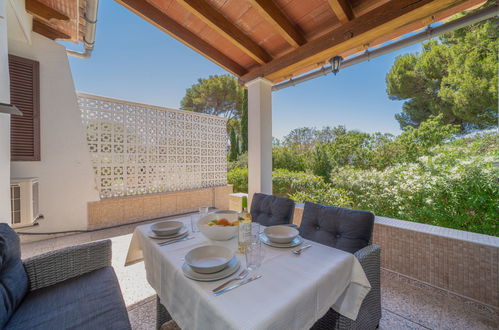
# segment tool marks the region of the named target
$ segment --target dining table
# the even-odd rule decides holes
[[[268,246],[262,243],[263,261],[259,268],[251,272],[250,276],[261,275],[258,279],[218,296],[211,291],[227,280],[236,276],[245,266],[245,256],[237,251],[237,236],[227,241],[213,241],[208,239],[200,232],[189,233],[190,239],[166,245],[159,245],[158,240],[150,237],[151,223],[136,227],[133,233],[125,263],[130,265],[144,260],[147,279],[172,317],[182,330],[199,329],[308,329],[332,308],[340,314],[349,318],[355,320],[363,300],[370,290],[371,286],[360,263],[353,254],[308,240],[303,239],[303,243],[312,245],[298,256],[291,252],[298,248],[279,248]],[[232,250],[240,261],[242,267],[231,277],[211,282],[202,282],[187,278],[182,271],[185,256],[190,250],[205,245],[214,245],[225,246]],[[175,218],[190,229],[190,216]]]

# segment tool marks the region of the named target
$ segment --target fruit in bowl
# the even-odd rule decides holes
[[[223,218],[216,220],[218,219],[211,220],[208,224],[208,226],[236,226],[238,225],[238,221],[237,220],[233,221],[232,222],[225,218]]]
[[[222,241],[231,239],[236,236],[238,229],[237,213],[211,213],[207,215],[202,217],[198,222],[198,227],[201,233],[209,239],[214,240],[218,240]]]

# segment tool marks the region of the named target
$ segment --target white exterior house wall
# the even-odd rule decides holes
[[[31,33],[31,44],[13,38],[9,40],[9,53],[18,56],[38,61],[40,65],[40,117],[41,161],[11,161],[11,178],[34,177],[39,178],[39,212],[44,215],[44,219],[39,221],[39,226],[24,229],[30,232],[46,232],[70,230],[87,228],[87,202],[99,200],[89,155],[73,80],[65,47],[36,33]],[[4,143],[5,138],[0,138],[0,143]],[[2,128],[1,134],[5,135]],[[3,195],[0,200],[4,200]]]

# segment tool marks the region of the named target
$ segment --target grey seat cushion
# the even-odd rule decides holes
[[[306,202],[299,231],[301,236],[307,239],[352,253],[354,253],[368,245],[370,241],[374,224],[374,214],[370,212],[322,205]]]
[[[112,267],[105,267],[86,274],[54,285],[29,292],[7,324],[6,329],[131,329],[126,308],[121,293],[117,279]]]
[[[257,222],[265,226],[271,226],[275,225],[288,224],[292,223],[295,204],[291,199],[287,198],[259,193],[255,193],[253,197],[251,205],[251,211],[250,211],[253,221]]]
[[[0,330],[5,325],[26,294],[28,289],[28,278],[21,260],[20,243],[17,234],[6,223],[0,223]]]

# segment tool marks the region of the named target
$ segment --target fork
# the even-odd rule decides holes
[[[293,254],[297,255],[301,255],[302,251],[311,247],[313,245],[308,244],[310,245],[306,245],[302,247],[299,249],[292,251]]]
[[[235,281],[244,279],[249,273],[250,272],[246,269],[244,269],[238,276],[234,278],[227,281],[221,285],[211,291],[214,292],[214,293],[221,290],[229,284]]]

